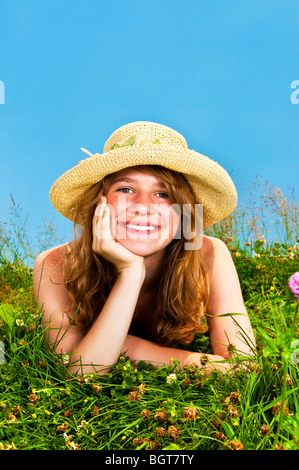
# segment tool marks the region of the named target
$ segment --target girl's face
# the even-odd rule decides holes
[[[134,253],[141,256],[148,256],[163,251],[166,247],[173,239],[178,229],[180,221],[179,210],[175,211],[163,180],[159,177],[153,174],[132,168],[127,168],[116,173],[109,190],[106,195],[108,204],[110,205],[111,219],[111,230],[113,237],[129,250]]]

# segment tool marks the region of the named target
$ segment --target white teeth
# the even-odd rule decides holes
[[[126,226],[131,229],[144,231],[149,230],[153,230],[157,227],[151,226],[139,226],[128,224]]]

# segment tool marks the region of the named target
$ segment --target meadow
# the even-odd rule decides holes
[[[37,253],[31,247],[21,209],[12,198],[10,221],[0,224],[0,449],[43,450],[195,450],[299,450],[299,349],[298,304],[288,285],[289,278],[299,270],[298,206],[291,193],[286,197],[279,188],[273,187],[266,182],[257,179],[248,194],[248,204],[240,208],[230,217],[209,229],[205,233],[224,239],[231,252],[239,275],[245,303],[254,329],[257,345],[250,363],[237,358],[239,366],[233,373],[212,372],[207,378],[194,366],[182,368],[175,360],[168,366],[150,366],[143,362],[134,364],[123,354],[109,374],[78,376],[67,373],[63,357],[54,354],[45,347],[40,315],[32,290],[32,263]],[[39,251],[57,243],[55,229],[49,222],[39,237]],[[212,353],[208,333],[197,336],[189,346],[190,350]],[[272,231],[272,242],[268,241],[270,227]]]

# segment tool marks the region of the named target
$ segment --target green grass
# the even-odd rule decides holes
[[[167,367],[154,368],[143,363],[132,364],[123,354],[110,373],[102,376],[96,374],[80,377],[67,374],[61,357],[54,355],[45,347],[39,312],[32,291],[32,271],[26,255],[31,252],[20,233],[15,244],[2,228],[0,244],[0,337],[5,347],[5,359],[0,367],[0,449],[47,449],[114,450],[163,449],[200,450],[243,449],[248,450],[299,449],[299,375],[298,371],[299,351],[299,327],[295,317],[297,305],[287,285],[289,277],[298,270],[298,250],[297,235],[288,233],[283,242],[268,244],[252,234],[251,244],[242,242],[236,235],[236,221],[231,220],[231,227],[218,226],[216,235],[227,241],[239,274],[245,301],[255,333],[257,344],[254,361],[250,367],[240,362],[240,368],[233,374],[214,373],[204,378],[198,369],[192,367],[181,369],[176,361]],[[211,352],[208,334],[197,336],[189,349],[207,353]]]

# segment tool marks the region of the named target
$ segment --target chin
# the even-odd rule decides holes
[[[119,244],[120,243],[127,249],[134,254],[140,256],[146,257],[159,253],[165,249],[167,247],[163,246],[149,246],[148,242],[146,243],[145,243],[141,241],[137,242],[136,240],[132,241],[132,243],[123,240],[119,240]]]

